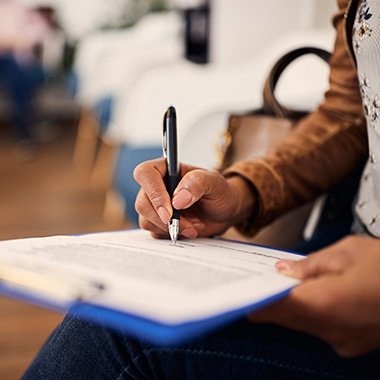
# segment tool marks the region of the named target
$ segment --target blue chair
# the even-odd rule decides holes
[[[139,186],[133,177],[133,172],[135,167],[142,162],[162,156],[162,150],[161,146],[143,147],[133,147],[125,145],[122,145],[119,150],[116,162],[116,166],[114,175],[113,184],[114,189],[119,193],[123,200],[125,205],[125,213],[129,221],[137,226],[138,224],[138,216],[134,207],[136,196],[139,190]]]
[[[104,136],[110,123],[112,115],[115,100],[113,96],[109,95],[99,99],[95,105],[94,113],[97,120],[99,128],[98,133],[99,137]]]

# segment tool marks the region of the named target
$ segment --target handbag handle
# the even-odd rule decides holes
[[[330,60],[331,53],[323,49],[315,47],[301,47],[303,48],[298,48],[291,51],[282,56],[273,66],[265,83],[263,94],[263,107],[265,114],[296,120],[305,115],[306,113],[298,111],[290,110],[282,106],[277,100],[274,93],[276,86],[281,75],[288,65],[301,56],[308,54],[314,54],[326,62]]]

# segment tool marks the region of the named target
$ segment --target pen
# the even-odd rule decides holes
[[[163,154],[167,164],[166,183],[167,190],[172,200],[174,191],[178,184],[180,179],[179,172],[178,152],[177,141],[176,112],[174,107],[170,106],[165,113],[163,125]],[[180,216],[180,212],[173,208],[173,215],[168,225],[169,235],[174,245],[177,241],[179,233]]]

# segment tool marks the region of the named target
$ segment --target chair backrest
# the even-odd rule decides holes
[[[136,196],[139,190],[139,186],[133,177],[134,168],[141,162],[162,156],[162,148],[159,146],[153,147],[135,148],[125,145],[120,148],[117,159],[113,182],[113,186],[122,199],[125,205],[125,213],[129,221],[137,226],[138,224],[138,216],[134,207]]]

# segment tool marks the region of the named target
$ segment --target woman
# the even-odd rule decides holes
[[[268,157],[259,160],[237,163],[222,174],[181,165],[182,178],[171,203],[162,179],[166,171],[163,159],[144,163],[135,169],[135,177],[142,187],[136,202],[141,227],[150,231],[154,237],[167,237],[167,226],[173,207],[182,210],[181,235],[188,238],[220,233],[234,223],[245,234],[251,234],[287,210],[313,198],[332,187],[348,174],[367,161],[355,207],[357,219],[355,234],[297,263],[283,261],[276,264],[279,271],[302,279],[303,283],[285,299],[243,320],[205,337],[195,337],[191,343],[167,349],[140,342],[69,315],[47,343],[25,375],[26,379],[39,378],[50,379],[76,378],[143,379],[153,378],[178,379],[321,379],[380,379],[380,277],[377,272],[380,265],[380,144],[379,102],[376,92],[380,88],[376,64],[380,58],[376,43],[380,35],[380,4],[375,0],[363,0],[359,6],[358,1],[338,0],[340,12],[334,19],[337,38],[331,64],[330,88],[323,103],[316,111],[300,122],[292,135]]]

